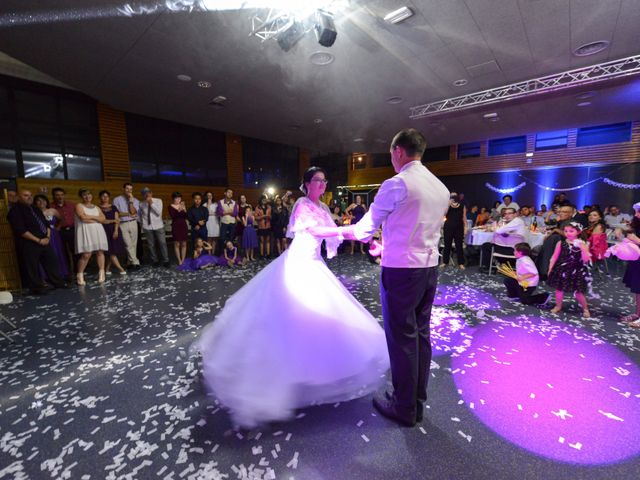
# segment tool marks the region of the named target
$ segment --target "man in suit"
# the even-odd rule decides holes
[[[383,227],[383,247],[381,265],[380,291],[385,331],[390,358],[393,391],[375,397],[372,404],[382,415],[406,426],[413,426],[423,417],[423,405],[427,398],[427,384],[431,360],[430,321],[433,301],[436,293],[439,257],[438,247],[443,220],[449,205],[449,190],[420,162],[427,145],[424,136],[415,129],[404,129],[393,138],[390,150],[393,167],[397,174],[383,183],[365,216],[355,225],[343,228],[344,238],[366,241],[374,234],[379,226]]]

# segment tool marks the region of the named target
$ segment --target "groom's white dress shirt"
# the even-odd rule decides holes
[[[352,229],[353,234],[357,240],[368,240],[382,224],[383,249],[381,263],[382,267],[401,268],[424,268],[436,266],[439,262],[438,246],[440,238],[440,232],[449,204],[449,192],[445,185],[417,159],[404,165],[398,174],[382,183],[374,201],[365,215]]]

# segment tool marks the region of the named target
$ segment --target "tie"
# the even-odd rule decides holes
[[[151,204],[148,204],[148,213],[147,218],[149,226],[150,229],[151,227]]]
[[[35,210],[31,206],[30,210],[36,220],[38,225],[41,232],[41,233],[46,235],[47,231],[47,228],[38,215]]]

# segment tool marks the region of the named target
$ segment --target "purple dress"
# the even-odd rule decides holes
[[[231,249],[225,249],[225,251],[227,255],[230,259],[235,255],[237,251],[237,247],[235,247]],[[219,259],[219,265],[224,266],[228,266],[228,262],[226,258],[225,258],[223,254]],[[238,255],[234,263],[236,265],[241,265],[244,258],[239,255]],[[255,228],[254,230],[254,235],[255,233]],[[245,230],[246,232],[246,227]]]
[[[126,249],[120,231],[117,239],[112,238],[115,228],[115,224],[103,224],[108,243],[108,248],[107,255],[122,256],[126,254]],[[114,220],[115,216],[118,211],[114,205],[112,205],[106,209],[101,208],[104,215],[107,220]]]
[[[243,231],[242,238],[242,246],[245,251],[248,249],[257,248],[258,246],[258,242],[257,233],[254,226],[253,221],[253,216],[247,220],[247,224]]]
[[[209,254],[203,253],[197,258],[186,258],[182,265],[178,266],[178,270],[183,271],[195,271],[201,269],[210,265],[216,265],[220,264],[220,259],[217,257]]]
[[[66,277],[69,275],[69,271],[67,262],[67,258],[65,254],[64,247],[59,231],[54,228],[58,220],[54,217],[47,217],[47,218],[51,232],[50,237],[50,244],[55,252],[58,262],[61,277]],[[41,276],[45,273],[41,266]]]
[[[172,220],[172,235],[173,241],[183,242],[188,240],[188,234],[187,215],[186,211],[181,210],[179,211],[170,205],[168,208],[169,214]]]

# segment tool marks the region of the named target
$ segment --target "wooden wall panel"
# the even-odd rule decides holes
[[[527,146],[529,151],[534,153],[531,163],[527,163],[527,158],[524,153],[494,156],[487,156],[487,141],[481,143],[481,157],[457,160],[457,146],[451,146],[450,160],[445,161],[429,162],[425,165],[437,176],[464,175],[498,172],[508,170],[533,170],[554,167],[558,168],[565,167],[589,165],[618,164],[640,162],[640,121],[634,121],[632,125],[632,137],[630,142],[581,147],[576,147],[577,129],[569,129],[567,148],[535,152],[535,133],[527,134]],[[349,164],[348,185],[379,183],[385,179],[394,175],[393,168],[370,168],[355,170]]]
[[[7,219],[8,210],[5,190],[4,198],[0,199],[0,291],[17,291],[21,290],[21,282],[16,253],[13,233]]]
[[[104,181],[118,180],[122,182],[130,180],[131,176],[125,115],[123,112],[112,108],[99,102],[97,106],[99,129],[102,154],[103,174]]]
[[[243,161],[242,138],[241,136],[235,134],[227,133],[226,136],[227,161],[228,183],[231,188],[236,189],[242,189],[244,186],[244,170]]]

